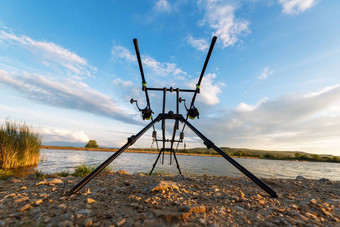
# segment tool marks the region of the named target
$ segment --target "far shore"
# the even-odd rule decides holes
[[[111,152],[115,152],[119,149],[115,148],[89,148],[81,147],[61,146],[55,146],[43,145],[42,144],[41,149],[45,149],[64,150],[72,150],[91,151]],[[132,149],[128,149],[124,152],[133,153],[143,153],[158,154],[159,152],[160,151],[152,150],[142,150]],[[218,153],[214,154],[208,154],[190,153],[186,153],[178,152],[177,150],[176,155],[180,155],[199,156],[210,156],[214,157],[215,156],[220,157],[220,155]],[[261,159],[258,157],[245,157],[231,156],[230,157],[234,158],[238,158],[257,159]],[[170,154],[170,152],[165,151],[164,153],[166,154]]]

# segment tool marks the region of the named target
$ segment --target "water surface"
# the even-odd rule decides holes
[[[255,175],[259,177],[294,179],[298,176],[302,176],[311,179],[315,179],[326,178],[332,180],[340,180],[340,163],[314,162],[289,161],[277,160],[253,159],[236,158],[234,159]],[[92,166],[98,166],[114,153],[112,152],[86,151],[41,149],[41,160],[36,169],[46,173],[54,173],[64,171],[73,172],[75,167],[84,164]],[[201,175],[228,176],[237,177],[244,176],[240,171],[222,157],[214,156],[200,156],[176,155],[183,174]],[[110,164],[110,168],[116,171],[122,169],[131,173],[140,172],[149,172],[157,157],[157,154],[141,153],[132,153],[124,152]],[[165,155],[164,160],[164,165],[161,164],[161,157],[154,171],[160,171],[173,174],[179,174],[175,164],[169,165],[169,155]]]

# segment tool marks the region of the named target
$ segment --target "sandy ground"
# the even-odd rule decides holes
[[[96,177],[76,194],[68,195],[69,190],[83,178],[70,177],[55,177],[44,179],[38,179],[33,175],[24,179],[20,178],[14,178],[0,181],[0,226],[211,226],[215,227],[220,226],[340,226],[340,181],[333,182],[326,179],[314,180],[301,179],[297,180],[269,179],[261,179],[278,193],[279,197],[274,199],[252,182],[245,178],[218,177],[208,176],[148,176],[140,174],[131,175],[123,171],[118,173],[103,173]]]

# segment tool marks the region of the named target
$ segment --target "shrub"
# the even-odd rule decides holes
[[[97,140],[91,140],[84,146],[87,148],[98,148],[99,146],[96,141]]]
[[[11,121],[6,120],[5,123],[0,126],[0,168],[5,169],[14,168],[37,165],[39,161],[40,152],[41,140],[39,133],[35,132],[29,127],[23,123],[9,122]]]
[[[75,172],[71,175],[78,177],[83,177],[87,175],[93,171],[94,169],[94,167],[90,166],[89,167],[84,164],[76,167],[75,168]]]
[[[45,179],[47,175],[40,170],[38,171],[36,171],[35,174],[36,178],[41,179]]]

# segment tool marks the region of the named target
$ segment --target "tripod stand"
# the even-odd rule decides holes
[[[189,127],[197,136],[201,138],[208,149],[212,148],[255,183],[269,194],[273,198],[278,197],[277,193],[237,162],[220,149],[211,141],[192,125],[188,122],[188,118],[192,119],[199,118],[199,113],[194,104],[196,96],[200,91],[201,82],[217,38],[214,36],[211,43],[204,65],[195,90],[174,88],[148,88],[146,83],[138,46],[137,38],[133,40],[142,79],[142,89],[145,93],[147,106],[143,109],[139,108],[137,100],[132,99],[130,100],[131,104],[136,103],[136,106],[141,113],[143,120],[150,120],[152,121],[138,133],[129,137],[126,144],[124,145],[86,177],[79,183],[70,190],[70,193],[76,193],[122,153],[129,147],[135,143],[142,135],[152,127],[153,127],[153,137],[157,144],[158,149],[158,142],[162,142],[162,147],[160,150],[156,160],[150,173],[152,173],[162,153],[164,162],[164,151],[170,151],[170,165],[173,155],[180,174],[182,173],[177,159],[174,144],[183,142],[185,125]],[[151,109],[148,91],[163,91],[163,101],[162,112],[154,120],[152,115],[153,113],[152,109]],[[172,110],[165,114],[166,93],[168,92],[176,92],[176,114]],[[174,127],[171,139],[165,139],[165,120],[174,120]],[[179,97],[180,92],[185,92],[194,93],[190,104],[189,108],[185,105],[185,100]],[[161,121],[162,123],[162,139],[157,139],[157,135],[154,124]],[[179,113],[179,103],[183,103],[187,112],[186,119]],[[175,139],[177,130],[179,130],[179,123],[183,123],[183,127],[179,139]],[[166,148],[166,143],[170,141],[170,148]]]

